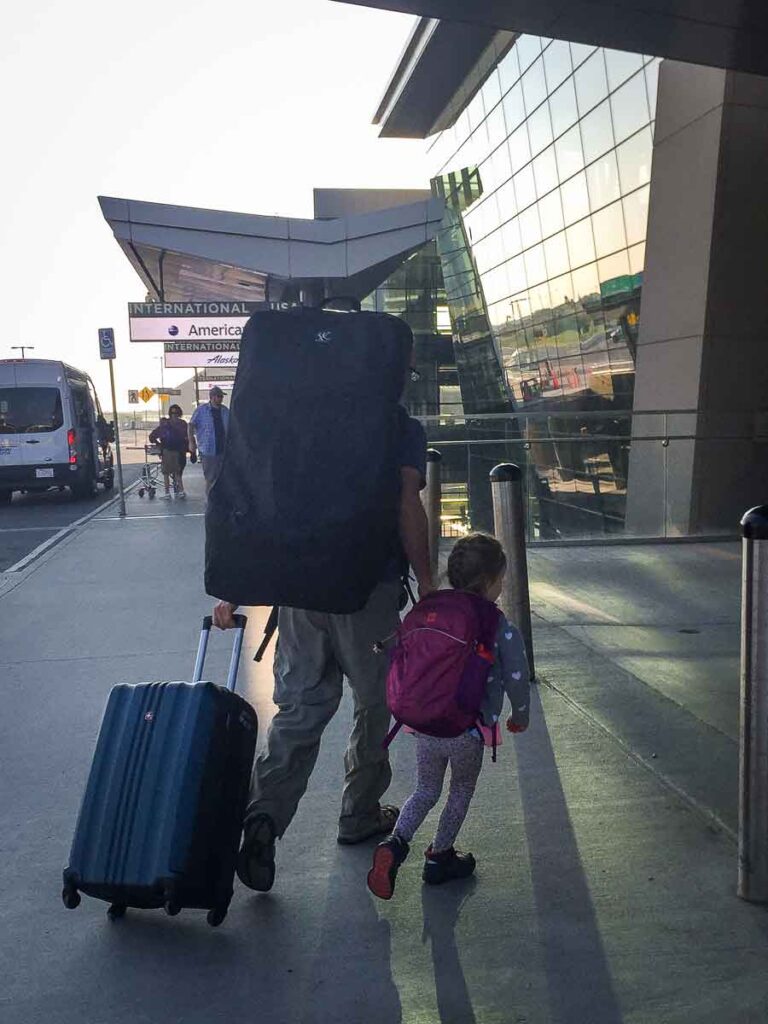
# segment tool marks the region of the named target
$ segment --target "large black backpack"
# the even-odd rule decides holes
[[[398,550],[399,454],[404,411],[398,403],[405,381],[413,338],[407,324],[391,315],[369,312],[337,312],[300,307],[282,311],[265,310],[253,314],[244,331],[230,412],[229,429],[221,472],[209,495],[206,517],[206,590],[210,595],[241,605],[276,605],[345,614],[361,608]]]

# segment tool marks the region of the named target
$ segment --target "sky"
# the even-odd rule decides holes
[[[312,187],[429,187],[423,141],[379,139],[371,119],[414,22],[410,16],[319,0],[216,0],[117,0],[111,4],[89,0],[38,0],[5,6],[0,37],[0,122],[4,143],[0,174],[3,209],[0,246],[3,316],[0,359],[20,355],[11,345],[33,345],[29,356],[62,359],[91,373],[104,406],[111,407],[107,365],[98,358],[97,328],[113,326],[117,343],[116,377],[119,411],[127,408],[127,390],[159,383],[162,345],[129,343],[126,304],[145,299],[145,289],[116,243],[97,203],[98,195],[252,213],[312,217]],[[165,384],[175,384],[189,374],[165,370]]]

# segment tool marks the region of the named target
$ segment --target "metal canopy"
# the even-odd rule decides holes
[[[269,217],[100,197],[101,209],[116,238],[152,298],[168,301],[203,299],[280,300],[304,289],[315,297],[320,292],[352,295],[363,299],[407,258],[435,236],[443,215],[443,199],[430,198],[372,212],[318,220]]]
[[[764,0],[470,0],[337,0],[342,2],[523,33],[528,33],[752,73],[768,75],[768,3]]]

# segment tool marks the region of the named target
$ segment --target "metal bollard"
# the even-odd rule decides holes
[[[739,777],[738,894],[743,899],[755,902],[768,902],[768,504],[750,509],[741,520],[743,539],[742,583],[740,751]]]
[[[496,466],[490,472],[494,517],[495,535],[504,548],[508,563],[501,596],[501,607],[509,619],[521,631],[525,644],[531,678],[535,679],[535,672],[525,536],[525,519],[523,501],[523,472],[517,465],[504,463]]]
[[[440,452],[431,448],[427,450],[426,485],[423,494],[423,501],[428,521],[429,537],[430,566],[433,579],[436,583],[438,572],[440,542],[441,538],[441,464],[442,456]]]

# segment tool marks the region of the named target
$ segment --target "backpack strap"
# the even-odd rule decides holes
[[[276,606],[271,609],[264,631],[264,637],[254,657],[253,661],[260,662],[277,628],[279,608]]]
[[[394,725],[389,731],[382,744],[383,749],[388,749],[388,748],[395,737],[402,727],[402,723],[396,720]]]

